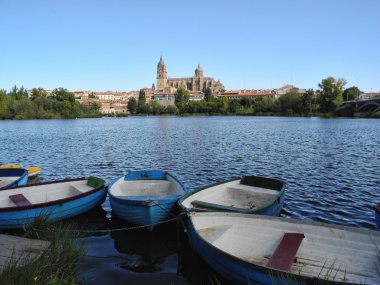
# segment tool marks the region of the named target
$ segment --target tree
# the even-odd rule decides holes
[[[4,90],[0,90],[0,119],[6,119],[8,116],[8,96],[6,91]]]
[[[314,96],[314,91],[313,89],[309,89],[302,95],[301,100],[301,105],[302,113],[304,114],[308,114],[312,112],[312,100]]]
[[[282,96],[278,99],[280,103],[281,107],[281,113],[287,115],[291,115],[295,113],[300,114],[302,113],[302,111],[301,96],[294,90],[292,90]]]
[[[209,102],[211,100],[212,96],[212,92],[210,88],[208,86],[206,89],[205,87],[204,93],[204,97],[205,101]]]
[[[178,88],[175,94],[175,104],[180,111],[181,112],[184,110],[190,98],[189,91],[184,88],[185,87],[181,87],[179,88]]]
[[[31,92],[31,100],[33,101],[38,98],[41,97],[46,97],[47,95],[47,91],[42,88],[33,88]]]
[[[74,93],[68,91],[67,89],[63,88],[57,88],[52,91],[52,97],[58,101],[62,102],[67,101],[71,102],[69,103],[74,103],[75,101],[75,97]]]
[[[252,105],[252,99],[245,97],[244,97],[240,99],[240,105],[246,109],[251,107]]]
[[[144,90],[142,88],[139,92],[137,107],[137,113],[145,113],[147,111],[146,104],[146,95]]]
[[[355,100],[359,97],[361,92],[359,88],[355,86],[348,88],[344,90],[343,95],[343,100],[347,101],[351,100]]]
[[[131,114],[134,114],[136,112],[137,108],[137,103],[136,98],[133,97],[129,99],[128,102],[128,109]]]
[[[321,88],[320,93],[319,99],[320,107],[321,112],[333,112],[343,101],[343,90],[345,83],[346,85],[346,80],[342,79],[336,79],[330,76],[329,78],[323,79],[321,83],[319,84],[319,88]]]
[[[23,98],[28,98],[28,94],[26,89],[22,86],[19,88],[15,85],[12,89],[9,94],[9,96],[13,97],[15,100],[19,100]]]

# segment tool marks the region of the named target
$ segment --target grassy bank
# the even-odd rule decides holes
[[[13,260],[7,264],[0,276],[0,284],[5,285],[22,285],[39,284],[43,285],[68,284],[68,285],[79,284],[77,273],[78,275],[80,260],[84,253],[84,249],[78,242],[76,238],[79,236],[72,224],[62,222],[56,223],[50,223],[44,218],[37,218],[34,224],[24,229],[25,232],[24,237],[48,241],[51,243],[47,250],[42,253],[39,257],[33,258],[26,255],[17,260]]]

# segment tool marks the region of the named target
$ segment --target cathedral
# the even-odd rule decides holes
[[[175,92],[176,88],[183,87],[191,92],[204,92],[205,88],[210,88],[213,95],[217,95],[224,90],[224,85],[220,81],[216,81],[211,77],[204,77],[203,70],[200,65],[196,68],[195,73],[193,77],[183,78],[168,78],[167,75],[166,65],[163,60],[161,55],[158,65],[157,63],[157,80],[156,91],[161,92]]]

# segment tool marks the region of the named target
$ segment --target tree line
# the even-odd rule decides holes
[[[41,88],[35,88],[31,90],[31,97],[28,96],[28,91],[24,88],[15,86],[8,92],[5,90],[0,90],[0,119],[41,119],[64,118],[97,117],[101,116],[100,111],[100,104],[94,103],[90,106],[86,106],[79,103],[75,98],[74,94],[63,88],[54,89],[50,94],[45,90]]]
[[[301,95],[296,88],[277,98],[272,98],[265,96],[253,99],[249,98],[233,99],[213,97],[209,88],[204,89],[205,100],[195,101],[190,100],[189,92],[184,88],[178,88],[175,94],[175,104],[171,106],[162,106],[156,101],[146,102],[146,95],[144,90],[140,90],[138,99],[133,98],[129,99],[128,108],[131,114],[151,114],[155,115],[164,114],[177,114],[181,115],[188,114],[227,114],[250,115],[270,115],[303,116],[317,115],[324,116],[353,116],[354,110],[352,106],[348,105],[341,107],[344,100],[354,100],[358,98],[361,92],[358,87],[354,86],[345,89],[346,80],[332,77],[328,77],[320,82],[318,86],[320,90],[309,89]]]
[[[185,88],[178,88],[175,94],[175,105],[163,106],[153,100],[147,104],[145,90],[140,90],[138,98],[130,98],[128,102],[128,109],[131,114],[148,114],[157,115],[166,114],[175,115],[198,114],[212,114],[263,115],[308,116],[314,115],[319,116],[353,116],[354,112],[352,105],[341,106],[344,100],[354,100],[358,98],[361,92],[358,87],[354,86],[345,89],[346,80],[327,77],[320,82],[316,91],[310,89],[300,95],[296,89],[292,90],[278,98],[262,97],[253,99],[249,98],[233,99],[213,97],[209,88],[204,89],[204,100],[191,101],[189,93]],[[0,119],[39,119],[62,118],[100,117],[100,103],[95,102],[89,106],[82,105],[75,98],[74,94],[63,88],[54,89],[50,94],[42,88],[35,88],[30,91],[30,98],[26,89],[14,86],[11,91],[0,90]]]

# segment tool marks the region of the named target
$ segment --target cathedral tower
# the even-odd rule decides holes
[[[161,55],[159,63],[157,65],[157,85],[156,83],[157,90],[163,90],[167,85],[167,73],[166,66]]]

